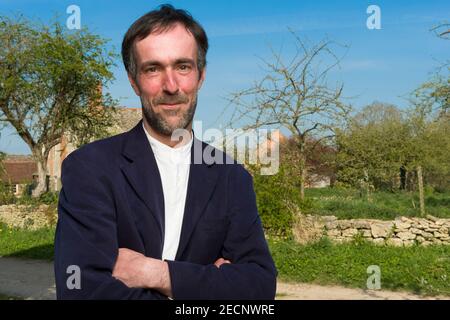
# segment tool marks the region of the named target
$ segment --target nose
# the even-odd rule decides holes
[[[167,70],[165,73],[165,75],[163,81],[163,89],[166,93],[171,94],[175,94],[177,93],[179,89],[175,73],[171,70]]]

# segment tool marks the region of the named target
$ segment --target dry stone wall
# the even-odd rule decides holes
[[[294,228],[294,235],[297,240],[302,243],[316,240],[325,235],[331,240],[337,242],[344,242],[353,240],[356,237],[360,237],[378,244],[383,244],[397,246],[405,246],[412,245],[416,243],[420,245],[443,244],[450,244],[450,219],[437,218],[429,215],[424,218],[410,217],[399,217],[392,221],[386,221],[371,219],[361,219],[339,220],[334,216],[317,216],[307,215],[299,218]]]
[[[57,219],[57,215],[56,208],[45,205],[34,206],[18,205],[4,205],[0,206],[0,222],[4,223],[10,227],[19,228],[23,228],[27,229],[34,230],[44,227],[47,227],[55,225]]]

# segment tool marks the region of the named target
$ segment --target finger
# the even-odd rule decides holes
[[[224,262],[221,262],[225,259],[220,258],[218,259],[214,262],[214,264],[216,267],[220,267],[220,265]]]
[[[222,259],[224,258],[219,258],[215,263],[214,262],[215,266],[219,268],[222,264],[228,264],[232,263],[228,260]]]

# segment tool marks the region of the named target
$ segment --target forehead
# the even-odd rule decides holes
[[[135,52],[137,60],[139,64],[149,60],[153,60],[165,63],[169,63],[181,58],[188,58],[196,61],[197,55],[197,45],[194,37],[182,24],[177,24],[163,32],[151,33],[145,38],[135,43]]]

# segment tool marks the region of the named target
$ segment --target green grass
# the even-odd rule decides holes
[[[332,285],[333,284],[351,287],[366,288],[367,275],[366,270],[369,265],[378,265],[381,269],[381,281],[382,289],[395,290],[406,290],[421,294],[439,294],[450,295],[450,246],[435,246],[423,247],[415,246],[403,248],[397,247],[376,246],[372,244],[359,241],[346,244],[333,244],[324,239],[314,244],[300,245],[292,241],[278,241],[270,239],[269,243],[281,280]],[[36,259],[53,260],[54,229],[48,228],[33,231],[8,228],[4,224],[0,224],[0,256],[10,256]],[[0,299],[8,299],[12,297],[0,296]]]
[[[307,199],[310,199],[310,206],[304,213],[316,215],[333,215],[341,219],[364,218],[370,218],[386,220],[391,220],[399,216],[404,216],[415,217],[420,216],[418,193],[402,192],[393,192],[379,191],[372,193],[372,201],[367,201],[367,198],[361,196],[358,190],[352,189],[323,188],[321,189],[307,189],[305,194]],[[450,192],[444,193],[435,193],[427,194],[425,198],[425,203],[426,213],[437,217],[450,218]]]
[[[0,300],[23,300],[23,298],[16,297],[2,294],[0,292]]]
[[[268,240],[281,280],[329,285],[340,285],[365,289],[368,276],[367,269],[370,265],[378,265],[381,270],[381,289],[394,290],[405,290],[420,294],[437,294],[450,295],[450,246],[437,246],[423,247],[415,246],[403,248],[397,247],[378,246],[364,242],[356,242],[344,244],[333,244],[325,238],[314,244],[300,245],[292,241],[284,241]]]
[[[0,256],[7,256],[48,260],[53,260],[54,250],[54,228],[45,228],[34,231],[7,227],[4,223],[0,223]]]

